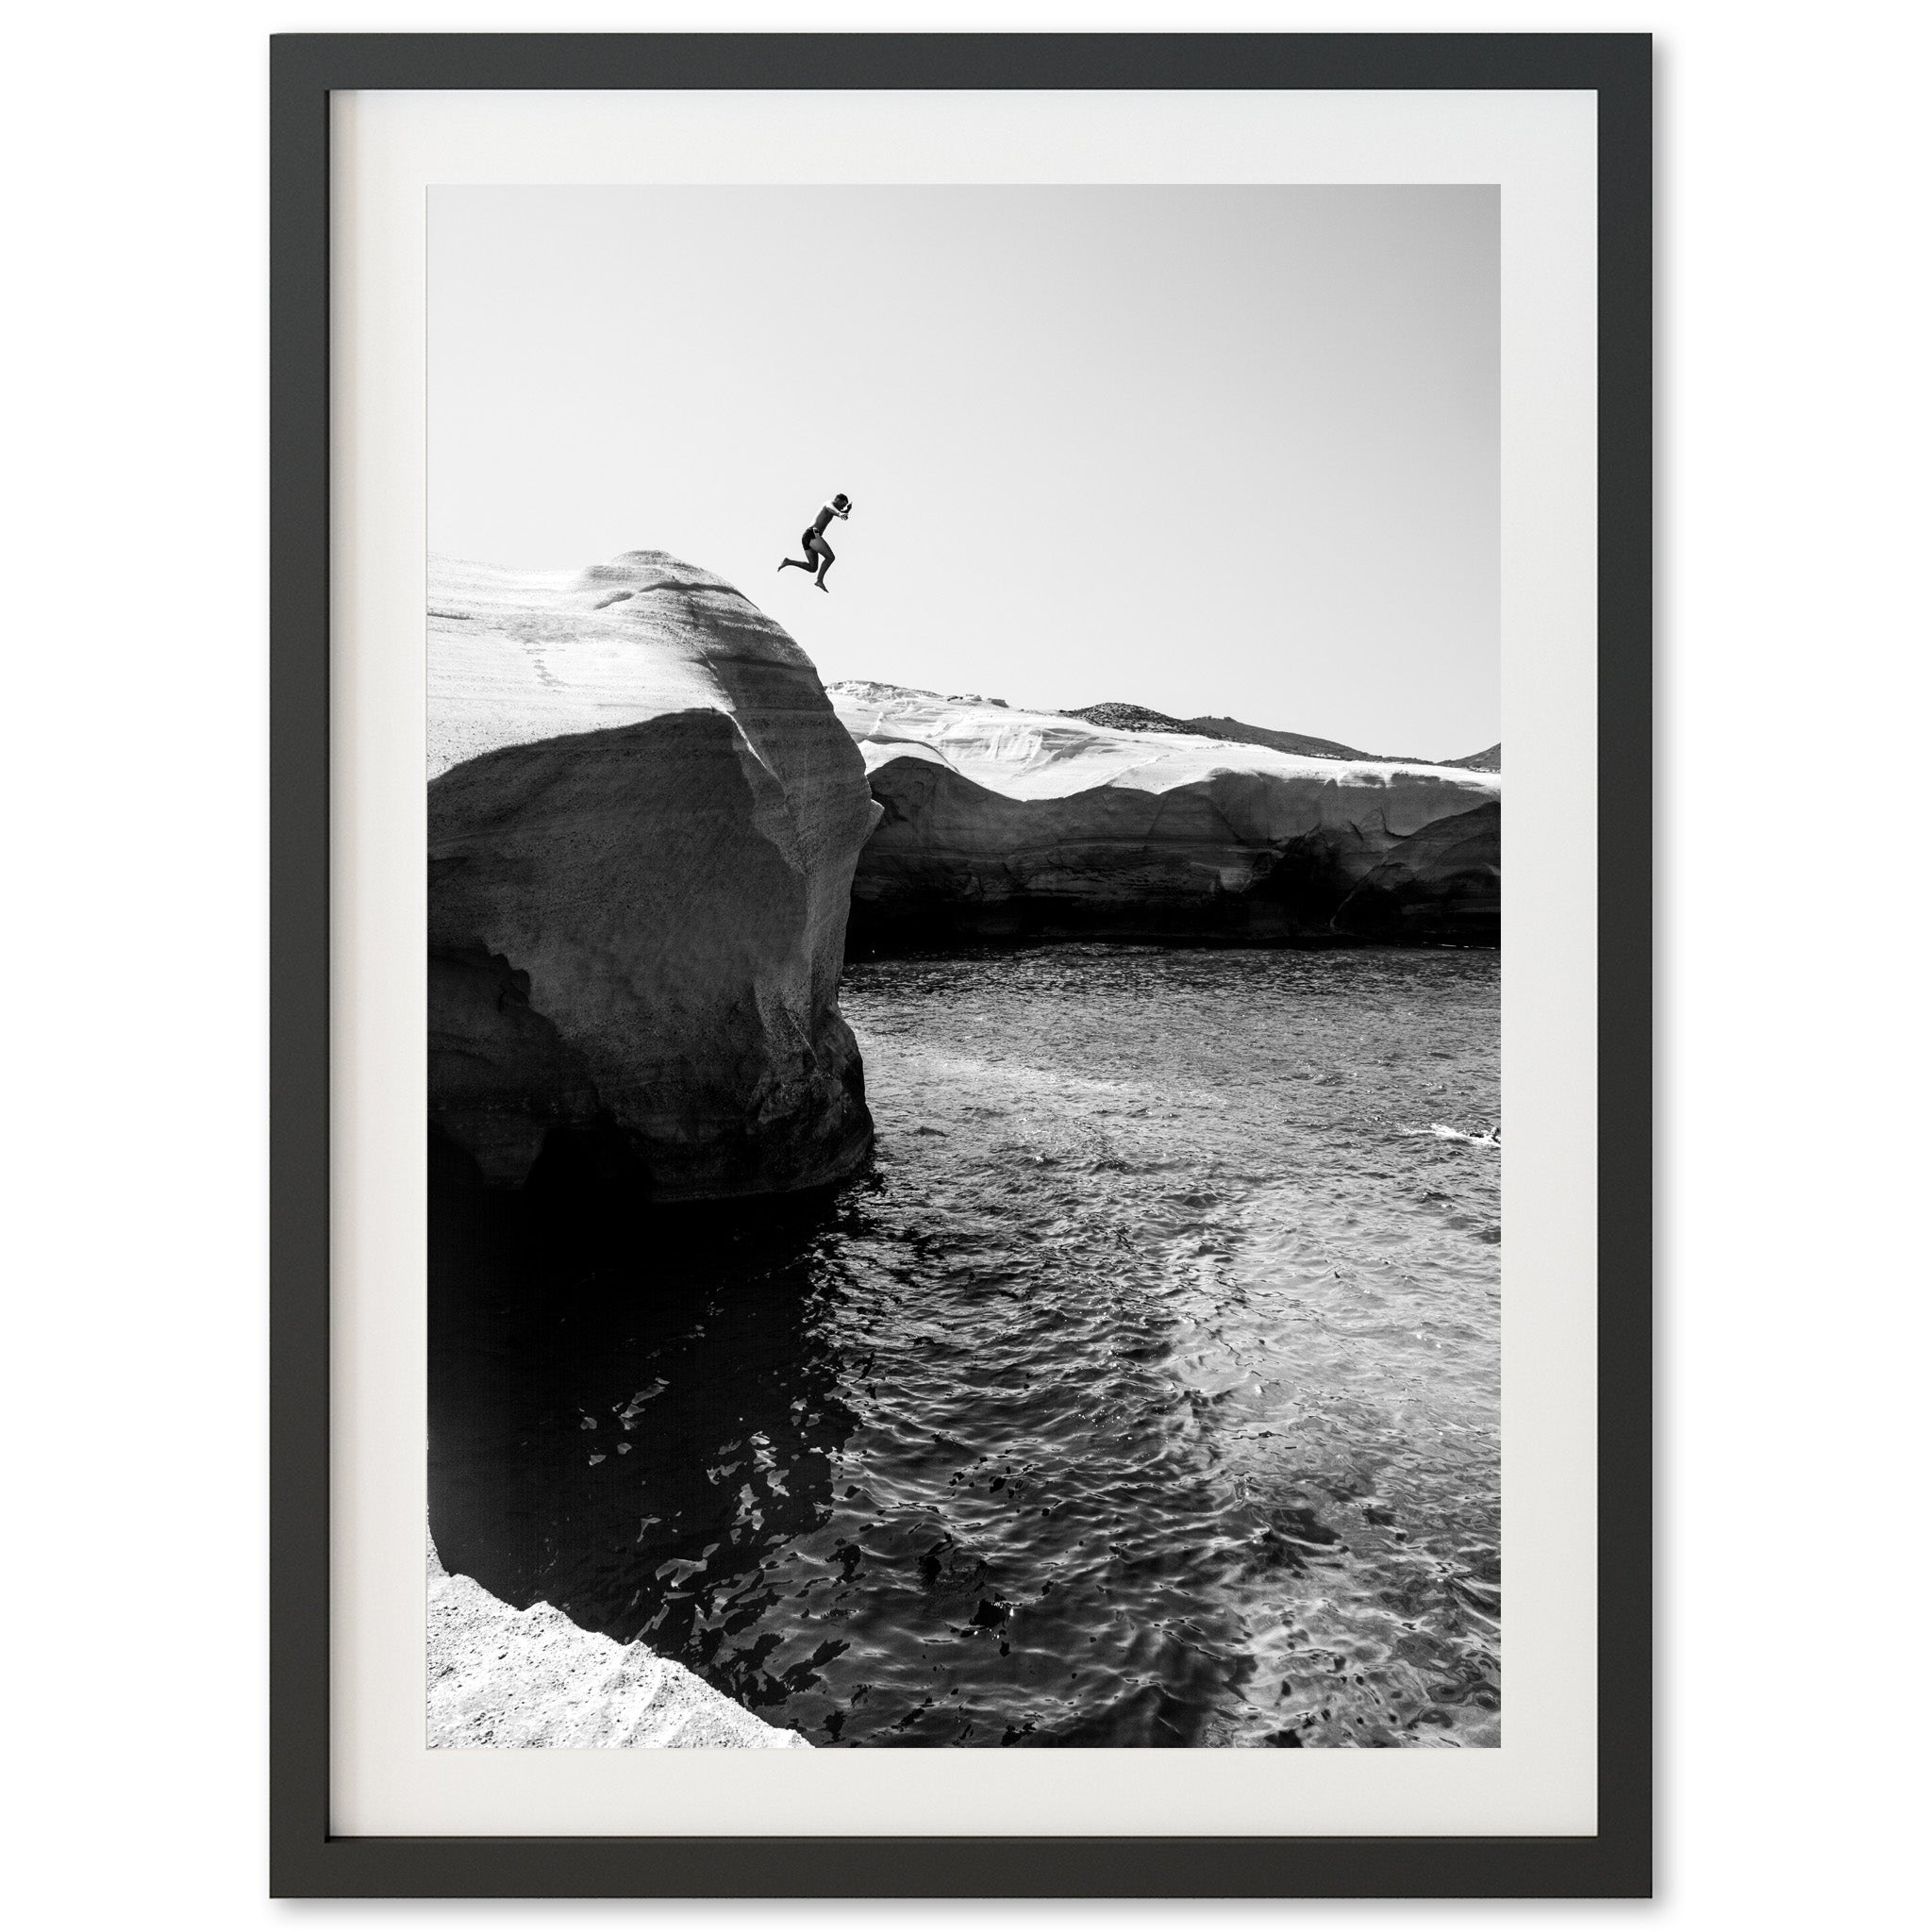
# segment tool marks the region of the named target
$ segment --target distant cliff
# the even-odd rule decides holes
[[[1108,701],[1063,714],[1112,729],[1189,734],[1227,741],[1262,745],[1294,755],[1348,761],[1380,763],[1441,764],[1461,769],[1501,772],[1501,744],[1455,759],[1429,759],[1402,755],[1365,752],[1340,742],[1304,734],[1257,726],[1230,717],[1202,716],[1182,720],[1130,704]]]
[[[829,687],[838,714],[859,746],[883,816],[855,874],[851,941],[858,948],[1007,937],[1219,938],[1261,942],[1360,941],[1493,945],[1500,935],[1501,777],[1443,765],[1303,755],[1134,722],[1124,729],[1066,714],[1024,712],[868,682]]]
[[[429,1118],[499,1184],[525,1179],[552,1128],[591,1128],[614,1137],[638,1160],[653,1197],[685,1199],[797,1190],[842,1176],[861,1161],[872,1140],[858,1048],[836,1006],[853,867],[879,810],[869,796],[862,759],[835,717],[810,661],[788,635],[728,584],[661,552],[637,551],[580,572],[528,574],[441,560],[431,565],[429,625]]]
[[[1174,728],[1232,741],[1258,744],[1294,755],[1349,760],[1374,759],[1374,756],[1341,743],[1316,737],[1250,725],[1231,717],[1200,717],[1182,722]]]

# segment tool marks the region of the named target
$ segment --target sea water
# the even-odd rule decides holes
[[[817,1202],[644,1217],[512,1209],[486,1196],[443,1193],[432,1213],[431,1520],[445,1561],[518,1605],[541,1598],[622,1641],[639,1638],[819,1746],[1483,1746],[1500,1741],[1499,1357],[1500,1309],[1499,957],[1480,952],[1171,950],[1074,945],[853,965],[841,1000],[861,1045],[878,1146],[869,1173]]]

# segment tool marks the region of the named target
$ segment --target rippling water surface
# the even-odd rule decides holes
[[[1177,951],[1068,946],[852,967],[841,999],[861,1043],[879,1141],[874,1172],[825,1200],[784,1209],[637,1214],[547,1183],[534,1203],[490,1198],[441,1180],[432,1193],[431,1519],[445,1561],[518,1605],[541,1598],[622,1641],[639,1636],[817,1745],[1490,1745],[1499,1740],[1498,1395],[1500,1150],[1472,1140],[1498,1119],[1499,958],[1480,953]]]

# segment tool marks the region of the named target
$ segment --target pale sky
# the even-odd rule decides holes
[[[827,679],[867,677],[1055,710],[1111,699],[1334,738],[1367,750],[1454,758],[1499,739],[1499,202],[1493,187],[438,188],[430,195],[429,523],[434,550],[510,567],[567,569],[634,548],[663,548],[728,579],[792,632]],[[851,496],[851,521],[833,524],[831,595],[776,566],[826,497]]]

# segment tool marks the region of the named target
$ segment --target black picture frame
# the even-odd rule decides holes
[[[778,35],[277,35],[272,42],[272,1891],[277,1896],[1648,1896],[1651,1882],[1651,40],[1644,34]],[[329,95],[336,89],[1592,89],[1598,96],[1599,640],[1598,1831],[1591,1837],[337,1838],[329,1830]]]

